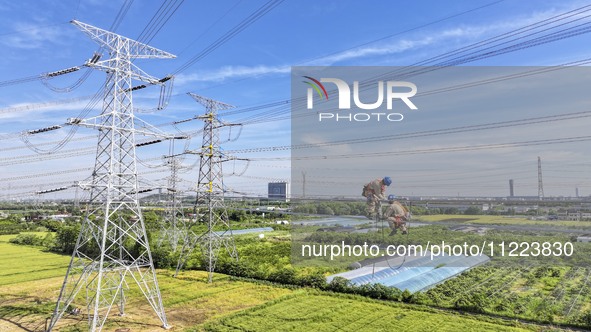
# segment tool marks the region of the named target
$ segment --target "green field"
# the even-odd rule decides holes
[[[591,229],[591,222],[579,221],[575,221],[555,220],[551,221],[543,220],[534,220],[524,217],[512,217],[489,215],[451,215],[440,214],[436,215],[426,215],[416,216],[412,219],[416,221],[435,222],[448,222],[456,224],[461,224],[496,225],[506,225],[539,226],[553,227],[562,228]]]
[[[238,280],[217,274],[213,284],[206,284],[206,273],[198,271],[183,272],[178,278],[172,278],[172,272],[167,270],[157,272],[169,323],[174,326],[173,331],[225,331],[229,330],[262,331],[280,331],[289,330],[310,331],[355,330],[359,329],[413,331],[435,330],[442,331],[518,331],[522,329],[506,325],[505,321],[479,316],[465,315],[439,310],[368,299],[357,296],[342,295],[306,289],[294,290],[282,287]],[[43,331],[45,321],[50,316],[70,257],[44,252],[36,248],[12,245],[6,241],[12,236],[0,236],[0,243],[0,306],[0,331]],[[118,328],[129,328],[133,331],[162,331],[148,304],[141,298],[133,286],[129,290],[126,317],[110,316],[105,331],[112,331]],[[59,331],[82,331],[86,329],[86,320],[79,316],[68,316],[60,321]],[[543,330],[538,326],[526,325],[529,330]]]
[[[371,300],[365,300],[351,296],[335,295],[329,295],[318,293],[302,292],[291,296],[287,296],[277,301],[238,313],[206,325],[205,330],[210,331],[324,331],[526,331],[522,328],[513,327],[480,321],[452,313],[444,314],[440,312],[430,311],[410,310],[405,306]]]

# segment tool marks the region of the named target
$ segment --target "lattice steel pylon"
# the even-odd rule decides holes
[[[201,151],[191,152],[200,155],[200,165],[196,191],[195,213],[199,222],[207,223],[207,230],[201,234],[196,234],[192,232],[188,232],[182,248],[175,276],[181,270],[189,255],[197,245],[201,247],[205,257],[206,268],[208,272],[208,282],[212,282],[213,275],[219,251],[223,243],[231,258],[238,259],[237,253],[224,200],[224,189],[222,167],[222,163],[234,159],[221,152],[220,144],[219,129],[223,127],[237,125],[223,122],[218,118],[217,111],[233,108],[234,106],[192,93],[187,93],[206,108],[206,114],[196,117],[204,121],[203,138]]]
[[[171,143],[170,154],[167,159],[167,165],[170,169],[170,174],[167,180],[167,204],[163,221],[161,223],[161,229],[158,244],[160,246],[167,242],[170,244],[172,250],[176,251],[180,239],[185,239],[188,230],[185,224],[185,219],[184,210],[181,197],[181,193],[178,187],[179,180],[178,171],[181,165],[179,158],[174,153],[174,139]]]
[[[544,198],[543,182],[542,177],[542,172],[541,159],[538,155],[538,197],[540,200]]]
[[[152,134],[147,126],[135,129],[132,99],[132,79],[157,84],[159,80],[144,73],[132,63],[132,59],[175,58],[171,54],[105,30],[77,21],[71,21],[74,25],[109,52],[109,59],[95,62],[90,61],[85,65],[107,72],[103,109],[99,116],[87,119],[70,119],[68,123],[99,129],[99,137],[94,171],[89,186],[91,194],[88,207],[56,306],[47,330],[52,330],[65,313],[78,309],[75,305],[77,294],[83,289],[90,331],[101,331],[114,305],[118,306],[119,314],[125,314],[125,290],[128,282],[132,280],[136,283],[165,328],[169,327],[163,306],[138,197],[138,181],[135,148],[135,133]]]

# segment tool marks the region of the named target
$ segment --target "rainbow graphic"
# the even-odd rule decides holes
[[[309,76],[303,76],[303,77],[312,81],[313,81],[313,83],[308,81],[301,81],[311,86],[318,94],[322,99],[324,95],[324,99],[328,100],[328,94],[325,88],[321,82]]]

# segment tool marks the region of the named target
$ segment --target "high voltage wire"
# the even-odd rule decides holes
[[[66,157],[74,157],[88,154],[93,152],[97,149],[94,147],[89,147],[87,148],[82,148],[67,150],[60,153],[56,153],[48,155],[38,155],[38,154],[22,156],[3,158],[0,159],[0,166],[14,165],[19,164],[31,162],[41,161],[45,161],[51,159],[58,159]]]
[[[220,22],[244,0],[238,0],[234,5],[229,8],[226,12],[207,28],[184,48],[176,54],[179,56],[181,55],[187,50],[196,42],[205,35],[215,26]]]
[[[78,130],[78,126],[71,126],[70,129],[64,138],[57,143],[56,145],[49,149],[44,150],[39,148],[33,144],[29,141],[26,135],[22,135],[20,136],[24,143],[32,150],[40,154],[47,154],[54,153],[62,149],[72,138]],[[87,116],[94,108],[98,102],[102,99],[102,91],[104,91],[104,87],[101,87],[84,109],[79,113],[78,118],[83,118]],[[114,89],[111,86],[110,89]]]
[[[591,63],[591,58],[588,58],[580,60],[574,61],[547,68],[534,69],[519,73],[501,76],[472,82],[417,93],[415,98],[462,89],[488,84],[501,82],[507,80],[525,77],[553,71],[568,68],[571,66],[578,66]],[[244,112],[248,112],[260,110],[277,105],[284,105],[281,107],[242,119],[242,123],[249,124],[265,122],[266,120],[273,121],[285,120],[290,118],[290,116],[284,116],[271,119],[267,119],[273,116],[278,116],[291,111],[291,117],[295,118],[307,116],[315,116],[317,113],[306,113],[297,115],[287,106],[293,102],[289,100],[274,102],[262,105],[259,107],[255,106],[244,110]],[[241,113],[242,109],[234,112],[234,114]],[[292,101],[300,102],[301,100],[295,99]]]
[[[569,34],[557,34],[547,37],[543,37],[545,38],[534,41],[536,42],[549,42],[549,40],[555,40],[551,38],[565,37],[570,36],[570,33],[580,33],[583,31],[587,31],[585,30],[580,30],[576,31],[572,30],[574,31],[569,32]],[[258,116],[254,118],[252,123],[256,123],[255,121],[259,121],[265,117],[265,115],[258,115]],[[275,110],[273,115],[279,115],[280,110]]]
[[[511,171],[498,172],[497,169],[485,170],[471,170],[469,171],[472,176],[467,175],[468,170],[463,170],[459,172],[428,173],[428,174],[421,173],[420,175],[406,175],[399,180],[399,182],[405,182],[410,180],[411,182],[420,181],[431,183],[436,183],[444,181],[457,180],[480,179],[486,178],[496,182],[500,176],[504,179],[508,176],[514,176],[515,179],[525,179],[525,177],[515,177],[519,174],[528,174],[532,176],[528,177],[533,180],[537,178],[532,170],[532,169],[513,170]],[[323,180],[340,179],[349,180],[353,178],[361,179],[366,175],[362,174],[357,174],[352,176],[326,176],[322,175],[314,176],[309,176],[305,179],[315,182],[317,180]],[[316,168],[316,170],[326,171],[330,171],[330,168]],[[395,168],[388,169],[397,173],[402,173],[401,171]],[[562,178],[561,176],[551,175],[548,178]],[[572,178],[581,179],[581,177],[564,177],[567,178]],[[453,176],[457,174],[457,178]]]
[[[73,180],[69,180],[67,181],[63,181],[46,183],[40,184],[42,183],[36,183],[32,184],[22,185],[13,186],[13,185],[5,187],[0,187],[0,190],[15,189],[33,188],[37,188],[51,186],[60,186],[68,184],[72,184],[72,185],[77,181]]]
[[[259,106],[260,108],[271,107],[275,105],[287,104],[291,101],[288,100],[286,101],[275,102],[264,105]],[[261,119],[269,116],[266,114],[261,114],[254,118],[249,120],[253,123],[258,123],[262,122]],[[242,110],[233,111],[228,114],[236,114],[244,112],[254,111],[258,109],[258,107],[250,107],[250,108]],[[579,65],[580,64],[588,63],[588,59],[584,60],[580,61]],[[284,116],[280,118],[274,119],[275,121],[279,120],[286,119]],[[273,115],[278,115],[282,112],[276,111]],[[563,64],[568,65],[576,64],[576,62],[569,64]],[[563,14],[554,17],[564,16],[564,14]],[[472,45],[483,44],[482,43],[477,43]],[[249,122],[248,119],[245,119],[245,122]],[[503,79],[498,79],[494,81],[499,81]],[[461,88],[462,87],[457,87],[453,89]],[[533,24],[529,26],[533,26],[537,24]],[[438,93],[434,91],[433,93]],[[522,28],[517,30],[524,29]],[[545,21],[550,19],[546,19]],[[502,34],[505,35],[507,34]],[[520,76],[515,76],[518,77]],[[470,86],[465,86],[468,87]]]
[[[476,151],[486,149],[493,149],[540,145],[549,144],[561,144],[566,143],[587,141],[591,140],[591,136],[576,136],[570,137],[549,139],[525,141],[478,145],[461,146],[455,147],[440,148],[394,151],[370,153],[364,153],[352,155],[350,154],[328,155],[292,157],[279,157],[275,158],[271,157],[267,158],[254,158],[250,160],[257,161],[291,160],[309,160],[320,159],[324,160],[333,159],[346,159],[370,157],[383,157],[399,155],[410,155],[449,152],[455,152]]]
[[[4,178],[0,178],[0,182],[4,182],[21,180],[41,177],[51,176],[58,175],[75,173],[79,172],[88,171],[94,169],[91,167],[87,167],[85,168],[81,168],[65,170],[51,172],[43,173],[39,173],[30,175],[26,175]]]
[[[264,152],[323,147],[347,144],[356,144],[380,141],[421,137],[437,136],[440,135],[458,133],[518,126],[534,124],[585,118],[591,116],[591,111],[584,111],[580,112],[576,112],[559,115],[529,118],[476,125],[464,126],[433,130],[413,132],[404,134],[388,135],[335,141],[322,143],[264,147],[225,151],[228,153],[249,153]],[[86,136],[78,140],[87,140],[95,136]],[[69,150],[65,153],[69,154],[73,150]],[[0,158],[0,163],[4,160]],[[195,132],[200,132],[203,130],[199,130]],[[13,147],[8,149],[16,149]],[[85,152],[93,152],[89,150]],[[27,157],[31,158],[35,155]],[[50,142],[44,144],[50,144]]]
[[[405,78],[450,66],[454,66],[471,62],[543,44],[589,32],[589,29],[576,29],[589,23],[583,23],[528,40],[519,43],[522,40],[540,33],[546,31],[572,23],[591,16],[588,15],[545,28],[539,31],[528,32],[532,30],[572,17],[591,10],[591,5],[587,5],[568,12],[551,17],[515,30],[458,49],[453,51],[412,64],[409,70],[401,69],[380,75],[370,80],[366,81],[365,85],[361,82],[360,86],[364,86],[373,80],[386,78],[388,77]],[[414,68],[417,66],[424,66],[432,63],[436,63],[433,65],[438,67]],[[488,46],[486,47],[466,54],[458,55],[478,48],[482,46]],[[504,46],[512,42],[518,42],[515,45]],[[528,31],[526,35],[518,36]],[[516,37],[512,39],[504,40],[512,37]],[[436,62],[443,59],[447,60]]]
[[[178,7],[184,0],[180,0],[180,2],[173,12],[167,15],[163,15],[160,11],[156,13],[155,17],[159,17],[161,19],[155,20],[158,22],[152,22],[153,18],[152,19],[142,32],[138,41],[145,37],[152,39],[162,27],[170,18],[170,17]],[[129,10],[134,0],[126,0],[123,4],[110,27],[110,31],[115,31],[119,26]],[[38,80],[43,78],[43,74],[39,75],[35,75],[22,78],[14,79],[0,82],[0,87],[16,84],[24,83]],[[39,28],[34,28],[17,31],[19,32],[31,30]],[[66,22],[47,26],[61,25],[69,22]],[[145,30],[152,31],[149,33],[144,34]],[[100,47],[98,51],[103,50]],[[154,25],[159,23],[159,26]]]
[[[530,70],[514,74],[506,75],[463,84],[447,87],[445,87],[424,92],[420,92],[414,97],[419,98],[425,96],[458,90],[468,88],[489,84],[496,83],[508,80],[526,77],[564,69],[574,66],[581,66],[591,63],[591,58],[587,58],[578,60],[554,66],[535,69]]]
[[[109,29],[109,31],[113,31],[117,30],[130,8],[134,1],[135,0],[125,0],[115,18],[112,24]]]
[[[89,99],[95,95],[88,95],[86,96],[76,97],[72,98],[52,101],[24,105],[18,106],[8,107],[0,109],[0,114],[15,112],[19,112],[37,109],[66,104],[73,103]]]
[[[40,80],[44,78],[44,73],[39,75],[35,75],[22,78],[14,79],[0,82],[0,87],[2,87],[10,85],[19,84]],[[130,7],[134,0],[126,0],[120,9],[114,21],[111,26],[111,31],[114,31],[120,24]],[[87,71],[73,86],[79,86],[90,74],[92,68],[88,68]],[[41,28],[60,25],[69,23],[70,22],[61,23],[44,26],[28,29],[18,31],[12,33],[26,32],[24,31],[36,30],[39,28]],[[97,50],[100,51],[101,47]],[[6,34],[12,34],[11,32]],[[1,37],[4,34],[0,34]]]
[[[38,153],[52,153],[57,151],[67,144],[77,131],[77,126],[72,126],[67,135],[52,148],[47,150],[43,150],[30,143],[26,137],[22,136],[23,140],[29,148]],[[91,100],[78,116],[78,118],[85,118],[96,105],[102,96],[102,92],[104,91],[104,86],[96,92]],[[111,29],[116,29],[120,24],[127,13],[134,0],[126,0],[120,9],[114,21],[111,26]],[[79,86],[90,75],[92,68],[88,68],[87,72],[76,82],[75,82],[73,86]],[[9,81],[19,83],[31,81],[31,77],[23,79]],[[72,98],[76,101],[89,98],[87,97],[80,97],[78,98]],[[37,78],[43,78],[43,75],[38,75]],[[6,82],[1,82],[0,87],[2,86]],[[10,137],[10,135],[3,135],[3,137]],[[103,49],[99,48],[98,53]],[[59,102],[53,102],[57,104]]]
[[[66,87],[58,87],[54,86],[49,82],[49,78],[45,75],[41,75],[41,82],[47,87],[55,92],[70,92],[75,89],[82,85],[90,76],[94,70],[89,67],[75,82],[70,85]],[[129,10],[134,0],[125,0],[117,14],[109,30],[114,32],[119,26]],[[95,53],[96,54],[100,54],[103,52],[103,48],[99,47]]]
[[[38,153],[53,153],[59,150],[65,146],[72,138],[78,129],[78,126],[72,126],[65,138],[58,142],[58,144],[50,149],[44,150],[40,149],[35,145],[28,141],[27,136],[21,136],[28,147],[34,151]],[[93,110],[96,105],[101,99],[104,91],[104,87],[101,87],[97,93],[93,96],[91,100],[78,116],[78,118],[84,118]],[[161,20],[156,20],[157,23],[161,24],[160,28],[166,23],[172,14],[174,14],[174,10],[173,12],[163,18],[157,14],[161,19],[165,19],[164,20],[163,24]],[[152,39],[159,30],[158,28],[155,32],[150,33],[150,35],[145,34],[142,39],[148,36]],[[118,21],[114,22],[113,26],[117,27],[122,19],[122,17]],[[124,7],[128,2],[130,6],[133,1],[129,1],[124,3]],[[125,9],[122,6],[122,10],[126,13],[129,8]],[[110,87],[111,90],[115,87]],[[180,6],[180,2],[178,5]]]
[[[167,1],[172,5],[163,7],[166,3],[164,3],[154,15],[138,38],[138,41],[143,42],[146,40],[150,40],[156,36],[156,35],[169,20],[183,2],[183,0],[172,0],[175,2]],[[38,153],[53,153],[64,147],[72,138],[78,129],[78,126],[72,126],[65,138],[60,141],[57,145],[50,149],[46,150],[40,149],[29,141],[26,136],[21,136],[28,147]],[[104,86],[94,95],[94,97],[85,108],[78,116],[78,118],[85,118],[103,96]],[[121,8],[118,15],[110,28],[115,29],[119,26],[134,0],[126,0],[126,1]],[[106,92],[110,94],[110,90]],[[114,87],[110,87],[112,90]]]
[[[202,59],[211,53],[251,25],[264,16],[284,1],[285,0],[270,0],[254,12],[215,41],[203,50],[194,56],[172,73],[175,75],[179,74],[189,68],[194,64]]]
[[[489,3],[467,10],[438,19],[425,24],[424,24],[411,28],[373,40],[345,49],[340,51],[331,53],[320,57],[314,58],[304,62],[311,62],[315,60],[318,60],[332,56],[352,50],[365,46],[397,36],[410,32],[418,30],[439,23],[470,13],[498,4],[505,0],[500,0]]]
[[[580,17],[536,32],[532,32],[523,36],[518,35],[580,14],[591,10],[588,5],[557,15],[551,17],[512,31],[448,52],[415,63],[410,66],[378,76],[359,84],[365,89],[376,80],[393,77],[397,79],[409,77],[434,70],[438,70],[449,66],[463,64],[502,54],[540,45],[558,40],[563,39],[590,32],[590,28],[580,29],[575,28],[589,24],[590,23],[584,23],[526,41],[494,50],[491,48],[502,46],[510,42],[516,42],[539,33],[545,31],[578,21],[589,16]],[[495,43],[496,42],[501,42],[496,45],[487,47],[481,50],[472,52],[461,56],[457,55],[477,48]],[[291,104],[305,102],[305,98],[291,99]],[[436,67],[420,68],[413,67],[426,65],[431,64]],[[516,37],[508,41],[503,40],[511,37]],[[436,60],[448,59],[444,61],[436,62]]]
[[[414,132],[403,134],[388,135],[335,141],[322,143],[264,147],[236,150],[229,150],[228,153],[249,153],[299,149],[331,146],[347,144],[353,144],[411,138],[433,136],[447,134],[469,132],[481,130],[494,129],[519,126],[525,125],[583,118],[591,116],[591,111],[584,111],[580,112],[568,113],[567,114],[538,117],[476,125],[464,126],[443,129]]]
[[[61,23],[50,24],[37,26],[25,29],[17,30],[10,32],[0,33],[0,36],[5,36],[15,34],[19,34],[24,32],[33,31],[37,31],[37,30],[51,27],[68,24],[70,22],[59,22]]]
[[[164,26],[176,12],[185,0],[171,0],[163,3],[156,13],[152,18],[146,27],[140,34],[137,40],[146,43],[150,43],[155,36],[159,33]]]
[[[309,59],[294,65],[301,65],[323,59],[352,50],[365,46],[413,31],[419,30],[426,27],[439,23],[470,13],[495,5],[504,1],[505,0],[500,0],[489,3],[467,10],[443,17],[427,23],[382,37],[351,47],[335,52],[330,53],[325,55]],[[241,79],[219,84],[214,87],[222,86],[236,82],[250,79],[253,77],[246,77]]]
[[[579,20],[588,17],[578,18],[553,26],[538,31],[530,32],[536,29],[580,14],[591,10],[591,5],[586,5],[561,14],[556,15],[522,27],[460,48],[414,63],[409,66],[413,71],[407,72],[403,72],[407,67],[381,75],[384,76],[409,77],[409,75],[421,73],[424,68],[413,68],[411,67],[423,66],[432,64],[435,66],[447,66],[460,64],[481,59],[474,57],[474,54],[496,47],[504,45],[510,42],[515,42],[540,33],[541,32],[556,28]],[[492,51],[480,54],[487,57],[499,54]],[[480,48],[487,45],[488,47],[480,49],[467,54],[459,55],[463,53]],[[499,43],[492,46],[488,46],[497,42]],[[553,35],[549,33],[547,36]],[[572,29],[573,27],[565,29]],[[522,35],[527,32],[529,33]],[[508,38],[515,37],[511,39]],[[440,60],[447,59],[443,61]]]
[[[10,85],[18,84],[35,81],[41,79],[42,75],[34,75],[32,76],[25,77],[23,78],[13,79],[5,81],[0,82],[0,87],[2,87]]]
[[[77,126],[73,126],[64,139],[59,142],[53,149],[42,151],[28,142],[25,136],[24,138],[25,143],[36,152],[54,152],[62,148],[70,140],[77,130]],[[156,24],[160,24],[155,28],[150,30],[141,38],[147,38],[150,40],[158,33],[164,24],[169,20],[171,15],[176,11],[182,2],[177,1],[177,5],[171,13],[167,16],[159,16],[159,20],[155,21]],[[119,12],[112,25],[110,30],[113,31],[117,28],[127,13],[134,0],[126,0]],[[94,96],[84,110],[79,114],[79,118],[85,118],[101,98],[105,87],[102,87]],[[59,155],[46,156],[42,158],[43,160],[67,157],[76,156],[86,149],[75,149]],[[22,79],[12,80],[8,82],[1,82],[0,86],[31,81],[39,78],[39,75],[34,79],[33,77],[29,77]],[[72,86],[79,86],[89,75],[85,74]],[[2,160],[4,165],[12,164],[16,161],[12,158],[7,158]],[[29,158],[25,156],[27,161],[34,161],[35,158]],[[24,157],[17,157],[22,162]],[[62,174],[65,172],[57,172],[56,174]],[[18,177],[14,177],[11,179],[20,178]],[[58,89],[54,89],[55,91],[59,91]],[[5,179],[9,181],[11,178]],[[89,97],[82,97],[83,98],[85,99]]]

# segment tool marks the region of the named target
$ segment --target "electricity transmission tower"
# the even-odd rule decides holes
[[[199,235],[188,232],[182,248],[175,276],[179,272],[196,245],[200,245],[205,257],[206,268],[208,272],[208,281],[212,282],[213,274],[220,248],[223,244],[230,255],[233,259],[238,259],[237,253],[224,200],[224,189],[222,167],[223,162],[236,159],[222,153],[220,147],[219,129],[226,126],[233,126],[238,124],[231,124],[220,121],[217,114],[218,111],[233,108],[233,106],[192,93],[188,94],[207,109],[205,114],[196,118],[204,120],[203,139],[200,151],[190,152],[200,155],[200,164],[196,192],[196,198],[195,211],[198,221],[207,224],[207,230]]]
[[[540,200],[544,198],[544,194],[542,176],[542,172],[541,159],[538,155],[538,197]]]
[[[169,158],[167,158],[167,165],[170,169],[170,174],[167,180],[167,203],[164,220],[161,224],[161,232],[158,245],[162,245],[166,240],[170,245],[172,250],[176,251],[180,238],[185,239],[187,228],[184,222],[184,214],[181,195],[178,186],[179,181],[178,172],[181,164],[177,156],[174,155],[173,147],[174,141],[171,141],[171,149]]]
[[[87,119],[68,119],[69,124],[98,129],[99,135],[96,159],[91,182],[87,185],[90,189],[90,201],[65,278],[48,330],[52,330],[65,313],[79,309],[74,306],[77,294],[82,290],[84,294],[84,305],[88,312],[89,331],[100,331],[114,306],[118,307],[119,314],[123,315],[125,311],[125,291],[128,281],[136,283],[165,328],[169,327],[163,306],[138,197],[138,180],[136,164],[135,134],[158,136],[157,131],[145,123],[140,129],[135,127],[132,100],[132,79],[156,85],[163,81],[147,75],[132,63],[133,59],[175,58],[171,54],[105,30],[77,21],[71,21],[74,25],[109,52],[109,59],[94,62],[90,61],[85,65],[107,72],[102,114],[96,117]]]

